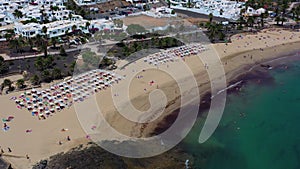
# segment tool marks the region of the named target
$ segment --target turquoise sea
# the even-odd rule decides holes
[[[226,106],[222,119],[216,131],[208,141],[202,144],[197,142],[202,126],[205,120],[205,115],[200,116],[192,130],[182,143],[181,145],[185,151],[192,155],[194,158],[191,163],[192,168],[203,169],[300,169],[300,60],[296,58],[289,61],[278,61],[272,70],[267,70],[261,67],[257,70],[261,76],[256,78],[244,79],[244,83],[239,92],[232,92],[228,94]],[[267,63],[272,65],[274,63]]]

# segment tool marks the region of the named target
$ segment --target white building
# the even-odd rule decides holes
[[[244,15],[245,16],[260,16],[261,14],[266,12],[267,11],[263,8],[260,8],[256,10],[254,8],[250,7],[248,7],[245,12]]]
[[[98,3],[101,3],[111,1],[109,0],[74,0],[75,3],[80,6],[87,5],[94,5]]]
[[[75,25],[77,30],[80,30],[85,33],[88,33],[90,28],[91,29],[105,30],[109,30],[111,31],[115,29],[114,23],[109,20],[102,19],[98,20],[94,20],[90,21],[86,20],[65,20],[57,21],[46,24],[30,23],[28,24],[16,23],[14,29],[15,33],[24,37],[34,37],[38,34],[44,35],[43,34],[41,29],[45,26],[47,29],[47,38],[63,36],[68,32],[74,31],[72,29]],[[87,22],[89,22],[91,26],[87,27],[86,28]]]
[[[230,19],[236,20],[239,18],[241,9],[243,9],[245,4],[244,2],[240,2],[227,0],[191,0],[191,3],[195,5],[194,6],[193,8],[188,8],[183,6],[187,6],[188,0],[170,0],[170,1],[172,5],[171,7],[175,9],[181,9],[208,15],[208,14],[212,13],[215,16]]]

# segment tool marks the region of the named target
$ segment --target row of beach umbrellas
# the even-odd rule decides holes
[[[168,62],[173,62],[185,57],[192,55],[196,55],[206,50],[204,46],[200,44],[188,44],[190,45],[186,45],[170,49],[166,51],[153,54],[146,57],[145,56],[144,62],[146,62],[152,65],[158,66],[156,65],[164,64]]]
[[[75,102],[82,101],[97,92],[105,89],[122,80],[122,77],[112,72],[99,69],[94,70],[90,71],[75,76],[70,79],[51,86],[49,88],[41,90],[32,89],[24,92],[18,97],[13,97],[10,99],[14,100],[18,108],[25,108],[32,113],[33,117],[35,115],[41,117],[41,116],[46,117],[57,111],[60,111],[65,108],[71,106]]]

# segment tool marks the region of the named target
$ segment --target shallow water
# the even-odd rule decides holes
[[[223,116],[218,128],[210,139],[202,145],[197,142],[205,117],[203,116],[199,117],[193,129],[181,144],[185,151],[194,156],[194,161],[192,162],[193,168],[210,169],[300,169],[300,74],[300,62],[299,59],[295,61],[281,61],[280,65],[271,70],[265,71],[272,78],[267,80],[263,79],[256,79],[249,81],[242,87],[240,92],[235,92],[228,95],[226,106]]]

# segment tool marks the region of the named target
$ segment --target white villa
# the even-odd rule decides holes
[[[183,6],[187,6],[188,0],[171,0],[171,7],[175,9],[181,9],[199,13],[203,14],[207,14],[207,15],[211,13],[215,16],[230,19],[236,20],[239,18],[241,9],[245,8],[244,5],[246,3],[242,2],[233,1],[225,0],[191,0],[191,4],[195,4],[193,8],[188,8]]]
[[[174,13],[172,13],[173,9],[165,7],[159,7],[157,8],[153,8],[148,11],[146,11],[142,12],[142,14],[153,17],[157,18],[166,17],[174,17],[178,15]]]
[[[260,8],[256,10],[254,8],[250,7],[248,7],[244,14],[244,16],[260,16],[261,14],[266,12],[266,9],[262,8]]]

